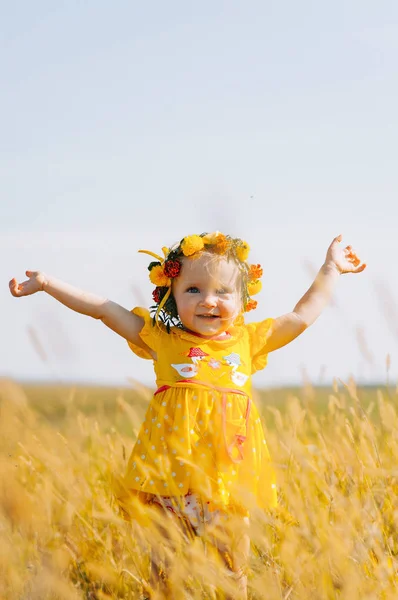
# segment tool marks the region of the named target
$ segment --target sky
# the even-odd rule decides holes
[[[220,1],[185,2],[78,1],[61,2],[16,0],[0,8],[0,62],[2,89],[0,96],[0,303],[1,307],[0,376],[26,380],[82,381],[96,383],[154,382],[152,364],[134,356],[123,340],[95,320],[73,313],[44,294],[15,300],[7,291],[10,277],[24,278],[25,269],[38,269],[129,307],[150,305],[152,288],[147,276],[147,259],[136,251],[142,247],[157,252],[188,234],[219,230],[246,239],[251,247],[250,261],[262,264],[265,272],[258,307],[247,320],[260,320],[289,312],[311,283],[333,238],[342,232],[344,244],[351,243],[369,267],[362,274],[341,276],[333,301],[315,324],[291,344],[271,354],[267,368],[253,378],[256,386],[288,385],[305,381],[328,384],[335,379],[372,383],[396,382],[398,374],[398,285],[396,277],[398,197],[398,5],[395,1],[339,0],[332,2]]]

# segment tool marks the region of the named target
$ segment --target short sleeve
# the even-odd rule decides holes
[[[254,323],[250,323],[246,325],[249,337],[250,345],[250,350],[252,365],[252,373],[265,368],[268,360],[267,341],[271,333],[274,319],[270,318],[263,321]]]
[[[139,334],[140,337],[145,344],[155,352],[157,353],[161,342],[161,338],[163,333],[162,329],[153,324],[152,317],[147,309],[137,307],[130,312],[144,319],[144,324]],[[128,340],[128,344],[131,350],[138,356],[145,359],[153,360],[153,356],[146,350]]]

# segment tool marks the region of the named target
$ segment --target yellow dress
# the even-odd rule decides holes
[[[157,389],[151,401],[130,458],[123,486],[125,490],[166,497],[183,497],[194,492],[215,509],[227,510],[254,507],[269,508],[276,505],[276,491],[275,478],[258,411],[251,399],[251,374],[265,367],[267,362],[267,340],[272,324],[272,318],[261,322],[233,326],[223,339],[206,339],[174,326],[168,334],[164,327],[153,326],[151,317],[146,309],[137,308],[132,311],[146,320],[139,337],[158,355],[154,365]],[[140,357],[154,360],[148,352],[130,342],[129,347]]]

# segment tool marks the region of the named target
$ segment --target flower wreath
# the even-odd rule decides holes
[[[169,332],[171,326],[183,327],[179,317],[176,304],[171,290],[172,280],[179,275],[182,265],[181,258],[192,256],[204,251],[235,258],[243,276],[242,294],[244,313],[257,308],[257,302],[250,297],[259,293],[262,287],[260,279],[263,273],[261,265],[247,263],[250,247],[245,241],[217,232],[208,234],[192,235],[183,238],[179,244],[171,248],[163,247],[163,257],[146,250],[138,251],[147,254],[156,259],[150,263],[148,267],[150,281],[156,286],[152,295],[155,304],[150,307],[154,325],[159,320],[164,324]]]

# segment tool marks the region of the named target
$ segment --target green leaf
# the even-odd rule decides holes
[[[148,271],[150,271],[156,266],[161,266],[161,263],[158,261],[152,261],[148,266]]]

